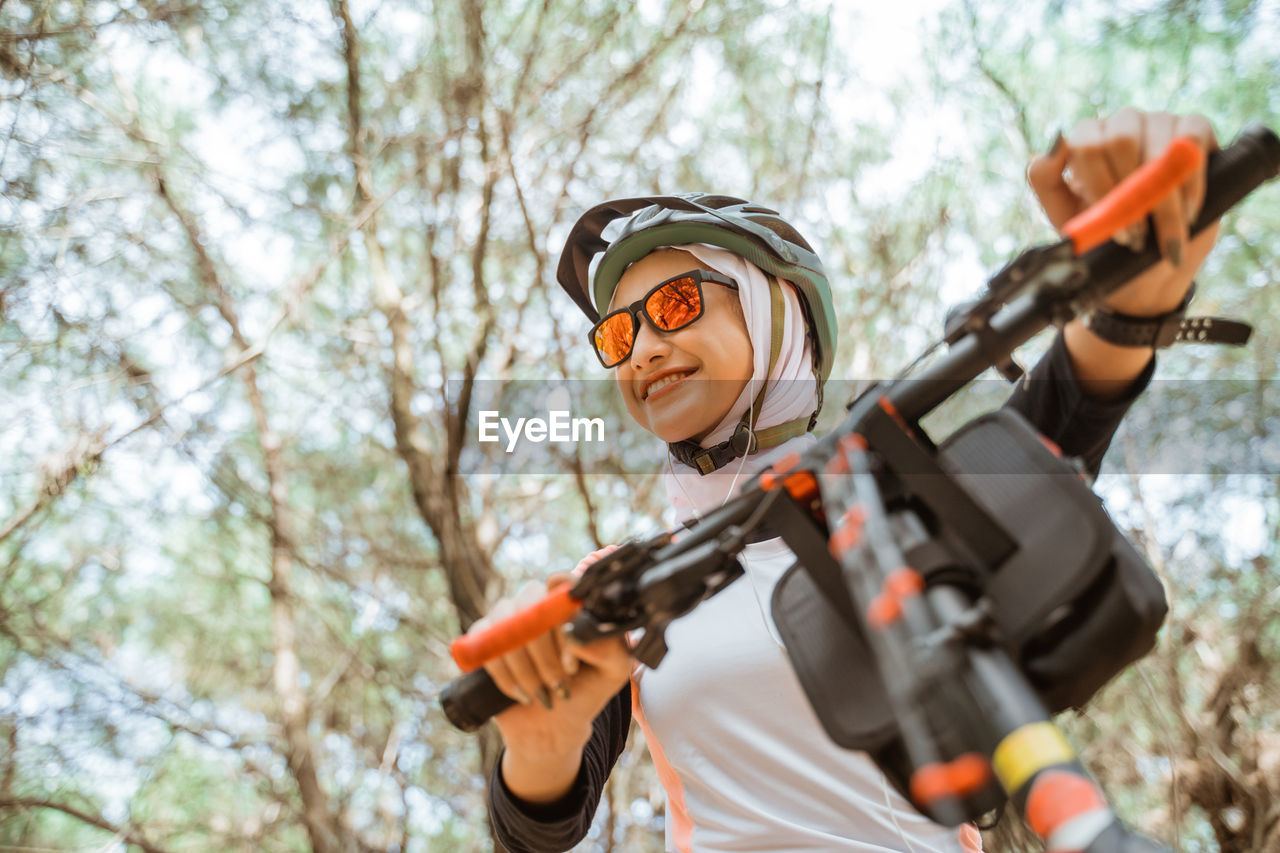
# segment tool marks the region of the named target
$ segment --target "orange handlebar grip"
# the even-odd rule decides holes
[[[464,635],[455,639],[450,646],[451,654],[456,664],[466,673],[480,667],[486,662],[523,646],[550,630],[569,621],[581,607],[583,603],[570,595],[571,584],[565,584],[551,592],[540,601],[501,620],[480,631]]]
[[[1110,239],[1117,232],[1143,219],[1170,193],[1204,164],[1207,155],[1190,137],[1180,137],[1172,141],[1161,157],[1147,163],[1122,181],[1099,201],[1070,220],[1063,227],[1063,234],[1072,241],[1075,254],[1079,255]]]

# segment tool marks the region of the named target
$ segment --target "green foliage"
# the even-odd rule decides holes
[[[0,362],[4,363],[0,520],[0,756],[0,846],[99,848],[117,833],[132,850],[314,850],[297,738],[305,739],[331,826],[344,845],[413,851],[485,848],[482,760],[474,738],[455,733],[438,711],[438,691],[456,674],[445,650],[464,616],[447,534],[464,539],[493,574],[484,598],[571,565],[583,552],[661,523],[661,486],[633,464],[649,437],[629,431],[579,472],[567,455],[535,474],[513,473],[501,449],[475,442],[475,404],[513,383],[601,376],[581,342],[586,326],[551,285],[560,242],[579,210],[605,197],[711,188],[772,204],[794,220],[828,262],[843,330],[835,376],[855,383],[889,376],[938,333],[947,304],[970,294],[1015,248],[1050,237],[1021,178],[1027,159],[1078,118],[1127,105],[1206,113],[1224,139],[1249,120],[1280,126],[1276,13],[1264,2],[947,4],[918,20],[919,56],[894,69],[872,49],[892,20],[831,4],[654,2],[210,3],[0,2]],[[1191,850],[1239,849],[1203,751],[1210,740],[1228,752],[1245,789],[1280,794],[1275,762],[1276,556],[1280,501],[1272,469],[1220,466],[1197,477],[1104,481],[1103,492],[1165,572],[1175,607],[1157,654],[1103,692],[1075,729],[1126,816]],[[1205,312],[1249,316],[1259,327],[1247,351],[1176,351],[1160,358],[1165,383],[1118,441],[1107,470],[1145,472],[1161,443],[1209,446],[1226,434],[1273,446],[1280,205],[1272,188],[1231,217],[1200,281]],[[660,850],[652,770],[638,748],[625,755],[586,849]],[[307,709],[301,733],[286,733],[289,697],[277,680],[282,655],[296,654]],[[395,378],[407,378],[412,430],[399,432]],[[589,388],[612,418],[623,419],[611,391]],[[828,392],[828,423],[856,387]],[[990,387],[966,411],[995,405],[1004,390]],[[462,391],[473,378],[475,399],[458,417]],[[1165,413],[1195,411],[1184,428]]]

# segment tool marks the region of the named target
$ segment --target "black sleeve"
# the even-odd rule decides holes
[[[585,836],[590,827],[609,773],[625,746],[631,720],[630,694],[631,688],[629,683],[613,697],[594,720],[591,738],[584,748],[580,770],[572,788],[558,801],[547,804],[530,804],[510,793],[501,777],[501,753],[490,778],[488,804],[490,817],[496,838],[511,853],[558,853],[569,850]]]
[[[1005,404],[1026,417],[1036,429],[1059,446],[1065,455],[1081,458],[1091,475],[1097,476],[1104,455],[1121,421],[1134,401],[1147,388],[1155,368],[1155,357],[1121,398],[1104,402],[1087,397],[1080,387],[1062,335],[1058,334],[1050,349],[1037,365],[1020,381]]]

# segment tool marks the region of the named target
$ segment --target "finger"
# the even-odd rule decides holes
[[[1091,206],[1108,193],[1118,182],[1119,178],[1112,170],[1106,151],[1107,144],[1102,121],[1087,119],[1077,123],[1068,136],[1069,154],[1067,164],[1077,195],[1081,196],[1087,207]]]
[[[1084,204],[1068,185],[1063,174],[1070,151],[1064,137],[1059,132],[1049,153],[1032,159],[1027,170],[1027,179],[1052,225],[1058,229],[1083,209]]]
[[[578,666],[578,658],[571,653],[567,643],[565,626],[559,626],[550,633],[555,653],[565,674],[570,677],[577,673]],[[575,580],[570,573],[562,572],[551,573],[547,580],[547,587],[548,593],[565,584],[572,584]]]
[[[620,545],[616,544],[608,544],[587,555],[580,560],[571,572],[571,576],[576,578],[582,574],[588,567],[601,558],[610,554],[619,549]]]
[[[530,667],[522,650],[518,650],[488,661],[484,666],[500,691],[524,705],[530,705],[540,683],[529,677]],[[477,632],[510,616],[530,603],[530,599],[535,600],[540,585],[532,582],[525,584],[515,597],[499,599],[485,616],[475,622],[467,633]]]
[[[545,596],[545,587],[541,582],[530,580],[523,584],[514,597],[501,599],[495,604],[488,615],[496,623],[512,616],[521,611],[525,611],[542,601]]]
[[[529,696],[533,697],[548,710],[552,707],[551,695],[546,683],[530,655],[529,646],[510,652],[502,659],[508,667],[515,684]]]
[[[530,580],[523,584],[513,599],[515,603],[515,609],[523,609],[538,602],[545,595],[545,589],[542,584],[534,580]]]
[[[1158,245],[1165,259],[1175,267],[1180,266],[1189,231],[1183,208],[1182,192],[1172,192],[1153,210],[1152,214]],[[1166,113],[1152,113],[1147,116],[1145,138],[1144,160],[1149,161],[1158,158],[1174,138],[1176,126],[1174,115]]]
[[[614,684],[631,676],[637,664],[631,653],[631,648],[623,637],[612,637],[595,641],[584,646],[579,646],[577,650],[587,664],[575,678],[574,687],[576,693],[580,686],[586,690],[591,678],[602,678],[606,684]]]
[[[1180,116],[1175,123],[1174,135],[1190,137],[1196,141],[1206,153],[1217,150],[1218,146],[1215,133],[1209,120],[1201,115]],[[1197,170],[1182,188],[1182,196],[1184,211],[1188,225],[1194,224],[1198,219],[1203,206],[1206,190],[1206,181],[1207,164]]]
[[[1144,122],[1142,114],[1132,108],[1126,107],[1104,121],[1105,148],[1104,152],[1112,174],[1120,182],[1139,168],[1142,159]],[[1148,227],[1144,219],[1111,238],[1139,252],[1146,243]]]
[[[568,698],[568,674],[565,670],[559,648],[555,638],[557,631],[551,630],[525,647],[530,656],[542,682],[551,692],[563,699]]]
[[[502,657],[485,664],[485,669],[501,692],[523,705],[530,705],[532,700],[529,695],[516,681],[510,669]]]
[[[592,667],[606,667],[622,656],[630,657],[630,648],[625,639],[621,637],[607,637],[585,644],[575,643],[570,640],[573,652],[581,661]]]
[[[572,677],[577,674],[580,664],[580,660],[576,652],[577,647],[568,636],[567,626],[560,626],[552,632],[555,646],[555,652],[566,675]]]
[[[554,644],[555,653],[565,674],[569,677],[576,675],[579,667],[579,659],[574,653],[568,640],[565,627],[561,626],[551,632]]]

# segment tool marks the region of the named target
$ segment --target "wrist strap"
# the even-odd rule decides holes
[[[1186,317],[1185,313],[1195,292],[1194,283],[1180,305],[1171,312],[1151,317],[1138,317],[1097,309],[1083,319],[1086,327],[1103,340],[1118,346],[1144,348],[1165,348],[1179,342],[1215,343],[1239,346],[1247,343],[1253,328],[1247,323],[1225,318],[1204,316]]]

